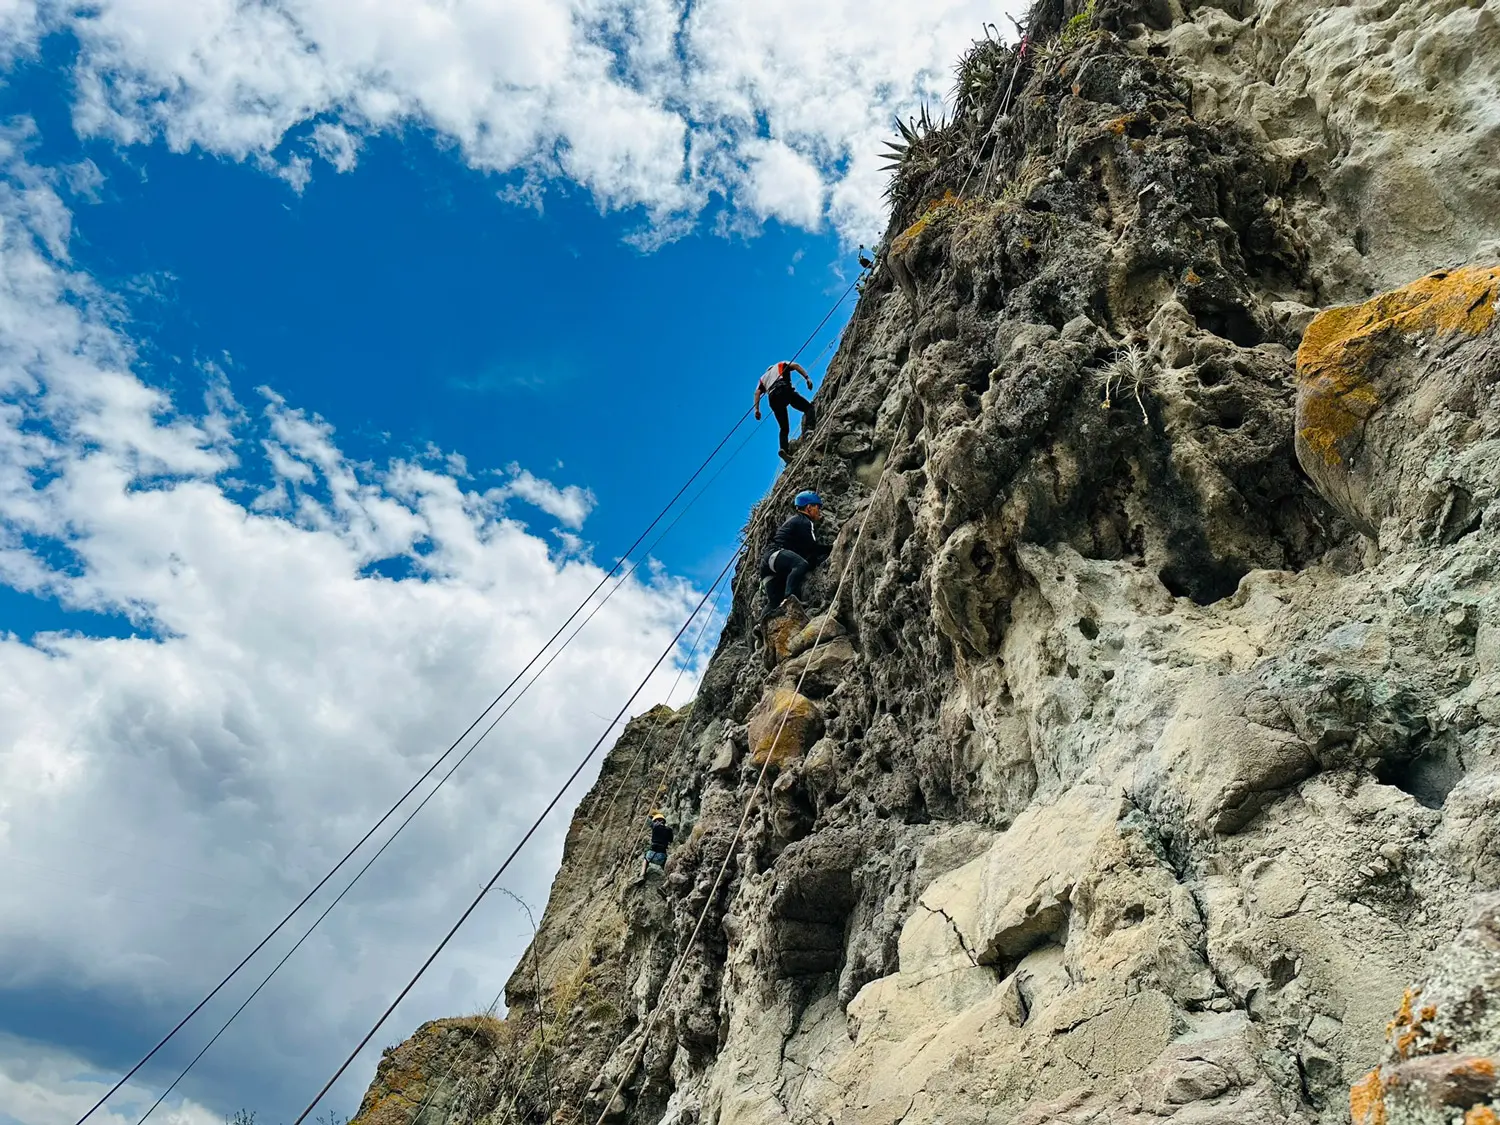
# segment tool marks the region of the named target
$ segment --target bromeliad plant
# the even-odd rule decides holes
[[[984,38],[974,40],[969,50],[964,53],[955,68],[955,84],[951,94],[955,119],[966,117],[980,118],[1011,77],[1016,52],[1000,40],[997,26],[988,22],[984,27]]]
[[[925,102],[916,117],[895,121],[899,137],[886,143],[883,170],[893,173],[886,194],[895,207],[920,195],[937,194],[938,185],[926,183],[935,171],[966,153],[974,156],[984,144],[992,122],[1002,110],[1005,97],[1017,85],[1028,44],[1024,33],[1015,47],[1003,43],[995,24],[984,24],[984,36],[974,40],[955,66],[951,118],[944,111],[936,114]]]
[[[934,120],[930,107],[924,102],[917,116],[906,121],[895,120],[900,138],[886,142],[887,151],[882,155],[886,162],[881,169],[893,173],[885,194],[896,207],[911,197],[915,187],[959,152],[962,139],[957,123],[942,113]]]

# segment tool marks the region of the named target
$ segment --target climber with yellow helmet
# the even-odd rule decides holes
[[[653,810],[650,814],[650,843],[645,853],[641,876],[644,880],[652,864],[663,871],[667,858],[667,849],[673,839],[673,831],[668,825],[664,814],[659,810]]]

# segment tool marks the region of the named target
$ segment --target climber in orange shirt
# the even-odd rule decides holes
[[[802,429],[803,435],[817,423],[814,405],[795,391],[792,380],[792,372],[801,373],[810,392],[814,389],[811,377],[801,365],[793,361],[775,363],[765,371],[758,382],[754,403],[754,416],[757,421],[761,420],[760,402],[762,395],[766,396],[779,427],[779,454],[784,461],[790,461],[788,405],[796,408],[804,415]]]

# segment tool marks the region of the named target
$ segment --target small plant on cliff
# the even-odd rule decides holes
[[[962,123],[948,119],[946,115],[940,114],[935,118],[931,109],[925,103],[917,116],[904,122],[897,119],[898,139],[888,142],[883,169],[893,174],[885,195],[898,207],[921,193],[928,178],[952,160],[960,150],[964,134]]]
[[[1148,352],[1137,344],[1131,343],[1120,349],[1113,362],[1104,370],[1103,400],[1100,405],[1105,410],[1111,409],[1115,395],[1126,393],[1131,395],[1142,414],[1143,422],[1149,424],[1149,418],[1141,396],[1141,390],[1151,373],[1151,360]]]
[[[935,165],[941,147],[940,136],[950,123],[944,113],[934,120],[929,106],[924,101],[917,116],[904,122],[898,118],[894,121],[899,133],[899,140],[885,142],[888,151],[882,157],[887,161],[882,170],[900,172],[908,168],[914,163]]]
[[[955,118],[980,116],[996,94],[1002,91],[1014,68],[1016,57],[1013,50],[1000,41],[997,26],[987,23],[984,27],[984,38],[974,40],[955,68],[955,83],[952,93]]]
[[[1089,0],[1087,6],[1068,21],[1059,34],[1057,44],[1062,50],[1069,50],[1081,44],[1093,32],[1096,16],[1096,0]]]

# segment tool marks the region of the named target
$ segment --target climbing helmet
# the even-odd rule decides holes
[[[822,502],[817,493],[812,491],[802,491],[795,496],[794,503],[794,507],[800,510],[806,507],[814,505],[821,506]]]

